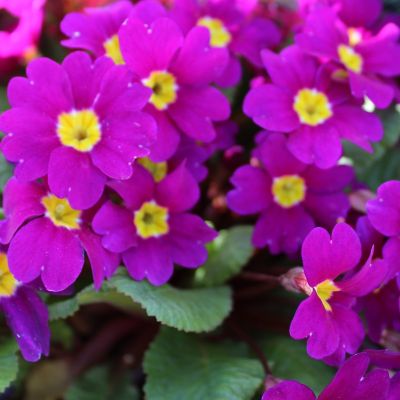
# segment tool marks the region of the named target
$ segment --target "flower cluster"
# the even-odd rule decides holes
[[[208,259],[207,245],[218,236],[217,228],[224,228],[242,216],[253,221],[252,246],[271,257],[282,254],[303,263],[272,281],[307,296],[298,306],[287,333],[295,340],[306,339],[308,356],[341,368],[317,399],[395,400],[400,396],[399,375],[389,376],[387,369],[399,369],[378,353],[361,352],[366,334],[377,345],[386,345],[391,332],[400,330],[400,264],[400,181],[385,182],[357,209],[350,194],[360,188],[351,158],[345,158],[347,142],[371,154],[385,133],[376,109],[388,108],[397,97],[400,71],[400,27],[381,19],[381,0],[300,0],[298,12],[282,12],[280,8],[253,1],[213,0],[136,1],[121,0],[66,15],[59,26],[65,38],[60,43],[70,51],[60,63],[45,57],[34,58],[26,67],[26,77],[15,77],[9,82],[7,94],[10,108],[0,115],[1,152],[14,169],[2,193],[4,219],[0,221],[0,307],[26,359],[32,362],[49,353],[48,313],[43,297],[73,293],[84,268],[90,269],[95,290],[100,290],[105,280],[112,278],[121,263],[133,280],[160,286],[184,274],[177,271],[201,267]],[[284,381],[267,388],[262,400],[316,399],[311,389],[295,381]],[[34,5],[40,13],[44,1],[26,1],[18,12]],[[212,219],[217,205],[224,217]],[[30,40],[37,40],[37,20]],[[208,166],[217,166],[207,181]],[[242,145],[254,140],[256,146],[249,149]],[[369,364],[384,368],[367,372]],[[213,180],[206,192],[200,185]],[[0,34],[17,35],[18,27],[12,31]],[[213,196],[212,208],[206,202]]]

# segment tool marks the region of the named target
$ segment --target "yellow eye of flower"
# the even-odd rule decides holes
[[[275,202],[281,206],[285,208],[289,208],[302,202],[305,198],[306,188],[304,180],[300,176],[294,175],[285,175],[280,177],[274,178],[272,188],[272,192]]]
[[[225,47],[230,43],[232,38],[230,32],[226,28],[221,20],[217,18],[205,17],[199,19],[197,23],[198,26],[202,26],[208,28],[210,35],[210,42],[211,46],[220,48]]]
[[[294,100],[294,109],[298,115],[301,122],[308,125],[312,126],[316,126],[323,123],[333,115],[329,101],[326,95],[322,92],[318,91],[314,89],[301,89],[297,94]]]
[[[138,163],[151,173],[153,177],[156,182],[159,182],[166,176],[167,172],[167,163],[165,162],[154,162],[149,159],[150,158],[145,157],[137,159]]]
[[[89,110],[73,111],[67,113],[63,113],[58,116],[57,133],[61,143],[65,146],[71,147],[80,152],[90,152],[101,139],[101,129],[98,117],[94,111],[87,109]]]
[[[145,202],[139,210],[135,212],[134,217],[134,224],[137,230],[138,235],[143,239],[147,239],[153,237],[159,237],[168,233],[169,231],[168,216],[168,212],[167,208],[157,205],[155,202],[151,201],[149,202]]]
[[[42,198],[41,202],[46,210],[46,216],[52,221],[55,226],[62,227],[69,229],[80,229],[80,223],[81,211],[73,209],[70,205],[67,199],[61,199],[51,194],[47,196]]]
[[[9,297],[13,296],[18,286],[18,282],[11,273],[9,269],[8,264],[7,257],[5,253],[0,253],[0,297]]]
[[[338,48],[338,52],[340,60],[345,67],[349,70],[356,73],[360,73],[362,70],[363,65],[363,61],[362,56],[355,51],[352,47],[344,45],[340,45]]]
[[[326,280],[316,286],[315,290],[322,303],[326,311],[332,311],[332,308],[328,301],[333,295],[334,292],[337,292],[341,290],[335,285],[333,281],[329,280]]]
[[[118,35],[116,34],[106,41],[105,41],[103,45],[105,50],[105,54],[110,58],[113,60],[116,65],[121,65],[125,64],[120,48],[120,44]]]
[[[154,106],[156,108],[161,111],[167,109],[169,105],[175,102],[177,98],[178,85],[177,85],[175,77],[171,73],[164,71],[153,71],[148,78],[142,80],[142,83],[146,86],[150,88],[153,92],[149,100]]]

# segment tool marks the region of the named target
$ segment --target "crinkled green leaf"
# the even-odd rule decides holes
[[[198,336],[191,334],[187,334],[167,328],[163,328],[145,355],[144,368],[147,378],[145,386],[145,392],[148,399],[155,400],[249,400],[261,386],[263,381],[264,375],[263,369],[259,361],[248,356],[246,348],[237,343],[230,342],[218,343],[209,343]]]
[[[134,311],[138,309],[138,306],[133,302],[131,298],[117,291],[106,282],[105,282],[101,290],[96,291],[92,285],[84,289],[73,297],[50,304],[49,309],[50,320],[64,319],[73,315],[77,312],[82,305],[98,303],[104,303],[111,304],[126,311]]]
[[[230,229],[221,231],[218,236],[208,247],[208,259],[206,263],[195,272],[195,284],[199,286],[214,286],[222,284],[240,272],[243,267],[247,264],[253,253],[253,248],[251,242],[252,226],[238,226]]]
[[[306,350],[305,343],[293,340],[288,337],[280,336],[275,336],[265,339],[261,343],[274,376],[279,378],[296,380],[310,387],[316,393],[320,393],[325,386],[330,382],[334,374],[334,370],[326,365],[322,362],[313,359],[308,356]]]
[[[229,287],[223,286],[210,288],[180,289],[167,285],[156,287],[151,285],[145,281],[139,282],[133,281],[130,277],[120,274],[110,280],[109,284],[122,293],[129,296],[143,307],[149,316],[153,316],[160,322],[165,325],[181,330],[189,332],[205,332],[213,330],[220,325],[230,312],[232,307],[231,291]]]
[[[17,377],[18,371],[18,359],[16,353],[18,348],[16,342],[12,339],[0,341],[0,393],[4,392]]]
[[[77,312],[80,306],[78,302],[77,297],[73,297],[68,299],[57,302],[49,305],[48,310],[49,308],[49,316],[50,320],[55,320],[64,319],[71,316]]]
[[[130,381],[130,378],[128,374],[116,381],[111,381],[109,370],[106,366],[100,366],[92,369],[71,385],[67,391],[65,398],[67,400],[107,400],[111,399],[122,400],[139,400],[139,394],[137,390]]]

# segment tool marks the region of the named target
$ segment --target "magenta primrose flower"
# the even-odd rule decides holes
[[[298,0],[300,12],[305,16],[314,10],[319,8],[322,6],[332,6],[337,12],[339,17],[344,23],[350,27],[363,28],[370,28],[377,20],[381,16],[383,5],[382,0]]]
[[[24,285],[17,281],[10,271],[8,264],[6,252],[0,251],[0,311],[4,314],[6,322],[13,333],[20,348],[22,354],[25,360],[32,362],[38,361],[42,355],[48,355],[50,343],[50,332],[48,324],[48,312],[47,307],[31,286]]]
[[[386,24],[376,35],[361,28],[347,27],[338,17],[333,8],[319,7],[309,14],[302,32],[296,35],[296,43],[306,52],[338,63],[339,66],[334,73],[335,77],[348,78],[352,94],[356,97],[362,99],[366,96],[378,107],[385,108],[392,102],[395,92],[394,83],[388,79],[400,75],[400,45],[398,41],[400,36],[400,28],[391,23]]]
[[[187,268],[195,268],[204,263],[207,257],[205,245],[216,237],[217,233],[204,222],[199,216],[188,213],[189,209],[193,207],[199,198],[199,189],[196,182],[183,163],[178,168],[163,177],[158,175],[156,180],[148,170],[137,164],[131,179],[124,181],[110,181],[109,186],[117,192],[123,199],[123,205],[118,205],[108,201],[102,206],[93,219],[93,230],[102,236],[102,245],[109,251],[122,254],[122,258],[130,275],[136,280],[142,280],[146,278],[152,285],[161,285],[167,282],[172,275],[174,263]]]
[[[241,215],[246,215],[260,213],[253,235],[253,243],[256,247],[261,248],[267,245],[272,253],[286,252],[290,254],[297,251],[303,240],[313,227],[320,225],[332,228],[339,218],[345,218],[349,207],[348,196],[342,191],[354,178],[353,170],[347,166],[336,166],[326,170],[307,165],[299,161],[288,151],[286,138],[281,134],[268,134],[256,152],[261,165],[257,166],[247,165],[239,168],[232,177],[231,181],[235,188],[227,194],[228,205],[232,210]]]
[[[371,340],[379,344],[385,329],[393,329],[400,332],[400,317],[399,308],[400,290],[396,279],[400,271],[400,267],[398,261],[400,254],[400,240],[394,238],[384,243],[385,237],[376,230],[372,225],[368,216],[358,218],[356,230],[362,244],[363,250],[363,258],[368,256],[367,252],[369,253],[372,246],[374,246],[374,255],[380,254],[387,266],[387,273],[380,287],[375,290],[364,297],[357,299],[357,309],[364,313],[366,322],[368,327],[368,335]]]
[[[368,201],[367,206],[367,214],[371,223],[376,230],[387,237],[392,237],[397,239],[400,235],[400,181],[393,180],[384,183],[378,187],[376,199]]]
[[[29,57],[29,53],[34,52],[42,27],[44,15],[44,5],[46,0],[0,0],[0,8],[2,13],[2,17],[0,21],[0,63],[4,62],[8,59],[14,57],[19,58],[24,57]]]
[[[221,73],[225,68],[228,58],[228,53],[226,49],[209,47],[210,38],[208,29],[201,27],[194,27],[185,37],[181,30],[175,22],[168,18],[158,18],[149,24],[132,15],[123,25],[119,33],[121,52],[127,65],[144,86],[151,89],[152,93],[146,110],[156,119],[158,127],[158,138],[152,149],[151,157],[153,161],[163,161],[172,156],[178,145],[181,131],[197,141],[210,142],[215,139],[216,133],[213,123],[226,120],[230,114],[229,102],[222,93],[210,85]]]
[[[394,385],[397,385],[397,381],[393,383],[392,389],[388,371],[381,369],[375,369],[367,374],[370,359],[364,352],[350,357],[340,368],[331,382],[322,392],[319,396],[316,396],[310,388],[296,381],[284,381],[275,386],[264,393],[262,400],[362,400],[394,400],[398,397],[390,397],[391,393],[400,393]]]
[[[44,185],[35,182],[21,183],[13,176],[5,186],[3,204],[6,219],[0,223],[0,242],[4,244],[10,243],[8,251],[8,260],[10,271],[17,280],[23,283],[29,283],[40,277],[46,289],[51,292],[59,292],[67,288],[75,282],[82,270],[84,262],[84,250],[88,255],[96,288],[100,288],[101,284],[105,277],[110,277],[115,271],[119,262],[118,256],[109,252],[102,247],[100,237],[94,234],[88,224],[87,217],[82,211],[72,208],[67,199],[58,197],[48,191]]]
[[[355,231],[348,225],[344,223],[338,223],[333,230],[331,237],[324,228],[314,228],[305,239],[302,246],[302,255],[304,270],[309,286],[309,298],[300,304],[290,325],[290,334],[292,338],[297,339],[307,338],[307,352],[312,358],[322,359],[331,364],[339,365],[344,359],[346,353],[354,354],[358,349],[364,337],[364,329],[360,319],[353,309],[356,298],[367,295],[379,286],[385,278],[387,271],[386,264],[380,259],[372,259],[373,249],[369,258],[361,268],[355,270],[361,257],[361,243]],[[344,278],[337,280],[342,274],[346,274]]]
[[[256,66],[261,67],[262,63],[260,53],[262,49],[274,47],[278,45],[281,39],[281,34],[275,23],[265,18],[260,17],[256,17],[249,19],[240,11],[234,1],[230,0],[217,1],[213,0],[200,1],[196,0],[175,0],[171,12],[171,16],[179,25],[185,33],[195,26],[204,26],[209,30],[210,36],[211,46],[217,48],[225,48],[229,49],[230,57],[227,65],[224,71],[217,80],[217,83],[222,86],[229,86],[237,84],[241,77],[241,67],[238,56],[242,55]]]
[[[265,67],[272,81],[271,84],[260,85],[250,90],[244,102],[244,112],[253,119],[255,123],[268,130],[288,133],[289,138],[288,145],[290,151],[301,161],[308,164],[314,163],[321,168],[329,168],[336,164],[342,153],[341,138],[347,139],[367,151],[373,152],[370,141],[379,141],[383,135],[382,125],[378,117],[374,114],[365,112],[351,97],[347,90],[345,85],[336,83],[330,79],[329,74],[314,58],[306,55],[296,46],[290,46],[277,55],[270,51],[264,49],[262,56]]]
[[[74,209],[85,209],[94,205],[101,198],[107,178],[128,179],[132,173],[132,164],[136,157],[148,156],[150,143],[155,139],[155,124],[152,118],[141,111],[151,94],[150,90],[142,85],[131,82],[132,75],[124,66],[116,66],[106,56],[93,63],[88,55],[82,52],[75,52],[65,58],[61,65],[49,59],[43,58],[32,61],[27,68],[27,78],[17,77],[12,79],[8,88],[8,97],[12,108],[0,116],[0,130],[7,133],[1,144],[1,148],[7,160],[16,163],[15,176],[21,181],[31,181],[48,175],[49,188],[53,194],[60,198],[67,198]]]
[[[64,46],[75,49],[83,49],[91,52],[97,57],[105,55],[112,59],[117,64],[123,64],[124,62],[120,50],[119,43],[118,32],[123,22],[128,18],[134,7],[130,1],[119,1],[108,6],[96,8],[87,8],[83,12],[67,14],[61,22],[61,31],[69,38],[61,42]]]

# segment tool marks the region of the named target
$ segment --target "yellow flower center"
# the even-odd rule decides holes
[[[285,175],[280,177],[274,178],[272,186],[272,192],[275,202],[284,208],[289,208],[303,201],[305,197],[306,191],[306,186],[303,178],[297,175]]]
[[[145,202],[139,210],[134,213],[134,224],[137,230],[138,235],[143,239],[147,239],[153,237],[159,237],[168,233],[169,231],[168,216],[168,212],[167,208],[158,205],[153,201]]]
[[[57,133],[61,143],[65,146],[71,147],[78,151],[83,152],[91,151],[96,144],[101,140],[101,128],[98,117],[94,111],[88,109],[88,110],[75,111],[75,110],[68,113],[63,113],[58,116]]]
[[[151,173],[153,177],[156,182],[159,182],[166,176],[167,172],[167,163],[165,162],[155,162],[151,161],[148,157],[138,158],[138,163]]]
[[[294,109],[298,115],[301,122],[308,125],[312,126],[316,126],[323,123],[333,115],[329,101],[326,95],[323,93],[314,89],[301,89],[297,94],[294,101]]]
[[[116,65],[121,65],[125,64],[120,48],[120,44],[118,35],[116,34],[106,41],[105,41],[103,45],[105,50],[105,54],[110,58],[113,60]]]
[[[337,292],[341,290],[335,285],[333,281],[329,280],[325,280],[314,288],[324,307],[326,311],[332,311],[332,308],[328,301],[333,295],[334,292]]]
[[[46,210],[45,215],[52,221],[55,226],[62,227],[69,229],[79,229],[81,220],[80,219],[81,215],[81,211],[73,209],[69,203],[67,199],[60,199],[54,195],[50,194],[47,196],[42,198],[41,201]]]
[[[340,60],[345,67],[349,70],[356,73],[360,73],[362,70],[363,65],[363,61],[362,56],[355,51],[352,47],[344,45],[339,45],[338,50],[338,52]]]
[[[0,253],[0,297],[9,297],[13,296],[18,286],[18,282],[11,273],[9,269],[8,264],[7,257],[5,253]]]
[[[230,32],[226,28],[222,21],[217,18],[212,18],[207,16],[198,20],[197,25],[208,28],[210,35],[210,42],[211,46],[221,48],[226,47],[230,42],[232,38]]]
[[[177,85],[175,77],[171,73],[164,71],[153,71],[148,78],[142,80],[143,84],[151,89],[153,93],[152,94],[149,100],[154,106],[156,108],[161,111],[167,109],[169,105],[175,102],[177,98],[178,85]]]

